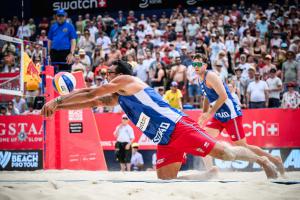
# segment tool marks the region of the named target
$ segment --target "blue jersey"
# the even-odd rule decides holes
[[[225,102],[216,112],[214,117],[218,120],[222,122],[226,122],[231,119],[235,118],[242,115],[241,109],[237,102],[236,101],[232,96],[229,90],[227,85],[224,82],[223,84],[224,86],[228,97]],[[206,71],[205,73],[204,80],[199,82],[201,93],[205,95],[210,103],[214,103],[219,97],[215,90],[211,88],[207,87],[206,82],[206,77],[209,71]]]
[[[153,88],[147,87],[133,95],[127,96],[119,95],[118,101],[123,110],[131,121],[148,137],[155,143],[162,144],[168,144],[171,135],[175,128],[176,124],[181,118],[184,114],[177,110],[173,108],[167,103],[165,102],[159,94],[155,92]]]

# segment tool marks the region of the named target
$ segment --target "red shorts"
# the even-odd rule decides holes
[[[157,145],[157,160],[156,167],[159,168],[166,165],[176,162],[184,162],[184,158],[185,152],[196,156],[201,156],[203,157],[210,153],[214,146],[216,142],[216,140],[205,132],[204,130],[199,127],[198,123],[197,123],[188,117],[183,116],[177,124],[171,136],[170,141],[167,145]]]
[[[226,122],[222,122],[214,118],[211,119],[207,122],[206,127],[207,127],[219,130],[220,132],[224,129],[226,130],[230,137],[232,141],[237,141],[242,139],[246,136],[245,135],[242,123],[242,116],[239,116]]]

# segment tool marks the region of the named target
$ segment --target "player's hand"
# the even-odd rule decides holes
[[[73,61],[73,54],[71,53],[69,54],[68,55],[66,59],[67,63],[67,64],[71,64]]]
[[[41,111],[41,115],[44,115],[46,117],[50,117],[55,113],[57,106],[57,104],[54,99],[46,103],[43,107]]]
[[[198,123],[200,126],[201,128],[203,126],[206,121],[210,118],[210,114],[207,112],[205,113],[203,113],[200,117],[198,121]]]

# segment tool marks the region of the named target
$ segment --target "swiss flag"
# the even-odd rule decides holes
[[[269,136],[279,136],[279,124],[277,123],[268,123],[266,124],[267,134]]]
[[[105,0],[98,0],[98,4],[99,8],[107,7],[107,1]]]

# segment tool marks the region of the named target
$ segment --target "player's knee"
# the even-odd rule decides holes
[[[175,175],[165,174],[161,173],[157,173],[158,180],[159,179],[164,180],[168,180],[175,179],[178,177]]]
[[[223,160],[235,160],[236,157],[234,151],[232,150],[233,149],[227,146],[225,146],[223,150],[222,155]]]
[[[171,171],[167,171],[159,169],[157,169],[157,175],[158,179],[166,180],[175,179],[177,178],[177,173],[172,173]]]

